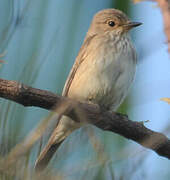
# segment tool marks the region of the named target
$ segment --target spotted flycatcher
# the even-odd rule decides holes
[[[112,111],[116,111],[126,96],[129,88],[134,78],[136,67],[136,52],[132,44],[131,40],[129,36],[129,30],[137,26],[141,25],[141,23],[135,22],[130,21],[126,15],[122,12],[118,10],[114,9],[107,9],[100,11],[95,15],[93,19],[82,46],[77,57],[70,73],[68,77],[63,91],[63,95],[79,101],[83,101],[95,103],[105,109]],[[40,154],[36,162],[36,168],[41,169],[45,167],[60,144],[72,131],[80,127],[82,125],[74,121],[63,115],[60,119],[47,144]]]

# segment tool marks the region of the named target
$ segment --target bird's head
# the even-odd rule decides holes
[[[106,9],[98,12],[94,17],[92,21],[91,25],[89,29],[88,34],[99,34],[107,32],[111,32],[116,34],[120,34],[127,33],[129,30],[142,24],[143,23],[138,22],[134,22],[130,21],[128,17],[121,11],[116,9]]]

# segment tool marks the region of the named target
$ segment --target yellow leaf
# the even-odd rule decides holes
[[[160,100],[167,102],[169,105],[170,103],[170,98],[161,98]]]

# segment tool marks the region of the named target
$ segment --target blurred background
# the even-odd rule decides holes
[[[129,118],[136,121],[143,121],[150,120],[145,125],[153,130],[165,133],[168,137],[170,134],[170,106],[159,99],[170,96],[170,61],[163,26],[162,16],[159,8],[155,3],[145,2],[134,4],[129,0],[83,0],[79,1],[75,0],[35,0],[20,0],[16,1],[6,0],[0,0],[0,53],[5,53],[4,58],[5,64],[1,64],[0,71],[0,77],[9,80],[15,80],[33,87],[51,91],[60,95],[66,79],[85,36],[92,18],[95,13],[101,9],[114,7],[124,11],[132,20],[142,22],[143,25],[133,30],[131,34],[138,53],[138,67],[135,81],[124,104],[121,107],[119,111],[128,114]],[[143,179],[166,180],[170,180],[170,162],[165,158],[159,156],[155,153],[142,147],[139,145],[116,134],[109,132],[105,132],[93,126],[88,125],[72,133],[64,142],[58,150],[49,166],[53,171],[54,177],[60,177],[60,179],[95,179],[108,180],[112,179],[121,180],[127,179],[138,180]],[[10,151],[17,143],[21,142],[38,123],[47,116],[49,112],[43,109],[32,107],[27,108],[7,100],[0,99],[0,156],[2,157]],[[37,142],[22,162],[22,169],[32,171],[39,148],[39,142]],[[8,176],[2,174],[0,179],[8,179]],[[14,176],[10,179],[17,179]]]

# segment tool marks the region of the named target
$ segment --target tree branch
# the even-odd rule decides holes
[[[142,123],[129,120],[127,116],[122,114],[103,111],[99,107],[98,105],[92,104],[83,103],[72,100],[66,97],[62,97],[48,91],[33,88],[22,84],[15,81],[11,81],[0,79],[0,97],[10,100],[14,101],[24,106],[35,106],[50,110],[56,110],[63,103],[67,103],[67,111],[64,111],[64,115],[66,115],[76,121],[81,121],[82,117],[79,116],[78,110],[84,113],[88,122],[104,130],[108,130],[121,135],[136,142],[145,147],[151,149],[161,156],[163,156],[170,159],[170,140],[166,136],[161,133],[155,132],[145,127]]]

